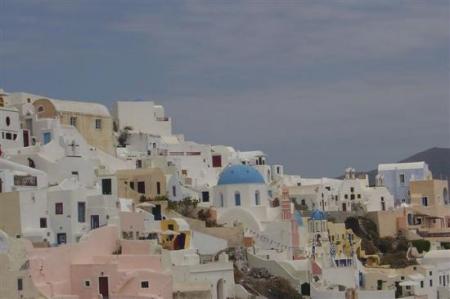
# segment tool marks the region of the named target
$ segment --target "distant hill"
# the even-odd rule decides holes
[[[435,179],[445,179],[449,180],[450,185],[450,148],[444,148],[434,147],[415,154],[403,160],[399,161],[399,163],[410,162],[418,162],[423,161],[427,163]],[[375,185],[375,177],[377,173],[377,169],[368,172],[370,185]]]

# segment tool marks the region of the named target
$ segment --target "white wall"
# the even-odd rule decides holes
[[[127,126],[133,127],[133,131],[164,136],[172,134],[172,129],[171,118],[165,118],[164,109],[161,105],[156,105],[151,101],[117,101],[113,110],[115,117],[119,124],[119,128],[122,129]]]

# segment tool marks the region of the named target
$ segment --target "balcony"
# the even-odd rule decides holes
[[[156,120],[159,121],[166,122],[170,120],[170,118],[168,117],[156,117]]]

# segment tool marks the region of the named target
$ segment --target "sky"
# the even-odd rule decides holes
[[[0,87],[10,92],[23,91],[56,98],[100,102],[110,107],[115,100],[152,100],[165,106],[167,114],[173,118],[174,132],[184,134],[186,139],[208,144],[227,144],[242,150],[263,150],[271,163],[284,163],[286,172],[306,176],[338,176],[349,166],[362,170],[371,170],[380,162],[394,162],[433,146],[450,147],[450,2],[446,0],[383,0],[303,1],[299,0],[195,1],[156,0],[148,1],[84,1],[0,0]]]

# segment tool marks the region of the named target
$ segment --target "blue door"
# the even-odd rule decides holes
[[[46,132],[44,133],[43,134],[43,143],[46,144],[50,142],[51,140],[51,132]]]

